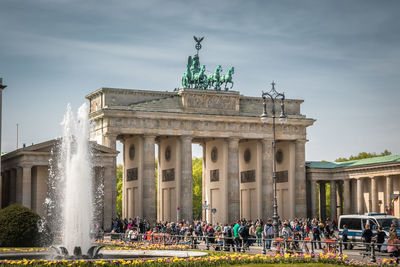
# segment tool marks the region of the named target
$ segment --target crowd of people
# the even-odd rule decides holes
[[[138,217],[133,219],[113,219],[112,224],[112,233],[118,233],[132,241],[145,237],[158,235],[173,237],[175,242],[201,242],[213,246],[216,250],[235,251],[239,252],[244,251],[251,246],[261,246],[266,251],[271,250],[271,246],[275,236],[275,231],[272,219],[269,219],[265,222],[259,219],[254,221],[242,219],[230,224],[213,224],[198,220],[193,221],[167,222],[158,222],[152,225],[147,221]],[[279,233],[278,235],[281,240],[291,240],[290,244],[293,246],[302,243],[299,241],[304,240],[312,244],[312,249],[322,249],[322,240],[326,243],[330,240],[338,240],[338,226],[336,220],[329,220],[323,221],[315,219],[296,219],[290,220],[279,221],[277,226]],[[367,223],[363,228],[362,237],[366,250],[370,252],[370,244],[374,240],[376,250],[387,252],[396,257],[400,257],[400,242],[394,225],[391,226],[389,236],[383,231],[382,227],[378,227],[375,234]],[[351,249],[351,243],[349,239],[349,231],[346,225],[342,225],[342,229],[341,240],[343,245],[343,249]]]
[[[157,233],[163,233],[175,236],[180,236],[184,238],[195,237],[197,241],[204,241],[215,245],[226,250],[240,251],[253,245],[262,246],[264,245],[266,250],[271,250],[271,241],[274,237],[274,227],[271,218],[264,223],[260,218],[254,221],[242,219],[230,224],[223,225],[219,223],[213,224],[198,220],[191,222],[187,221],[173,222],[158,222],[152,226],[148,221],[139,218],[129,219],[114,219],[112,222],[112,232],[125,234],[126,237],[132,240],[136,240],[138,235],[142,234]],[[302,240],[308,238],[321,248],[321,240],[328,239],[334,236],[337,229],[337,225],[336,221],[324,221],[305,219],[295,219],[291,220],[279,221],[278,227],[279,231],[279,236],[285,239]]]

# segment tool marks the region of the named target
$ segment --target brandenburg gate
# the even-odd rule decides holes
[[[171,92],[102,88],[86,96],[90,104],[90,119],[95,123],[90,138],[101,144],[115,149],[117,139],[123,144],[123,195],[122,218],[132,218],[139,216],[150,221],[169,221],[192,220],[193,193],[192,168],[192,143],[200,144],[203,149],[203,188],[202,203],[207,203],[210,208],[203,214],[203,219],[215,223],[229,223],[241,218],[251,219],[272,217],[273,208],[272,175],[272,150],[272,116],[265,124],[259,119],[263,111],[263,101],[261,97],[250,97],[231,90],[233,67],[229,69],[226,75],[221,75],[222,67],[217,65],[216,72],[207,77],[204,73],[205,66],[200,67],[198,52],[201,46],[197,38],[197,54],[188,59],[187,69],[182,78],[182,89]],[[284,103],[288,121],[276,124],[277,150],[277,185],[279,214],[281,218],[307,217],[307,208],[305,158],[306,128],[315,122],[301,113],[300,106],[303,100],[286,99]],[[267,113],[271,114],[271,102],[267,102]],[[155,158],[156,144],[158,147],[157,164]],[[281,107],[278,102],[275,108],[279,112]],[[116,184],[112,195],[116,197]],[[224,81],[221,76],[228,76]],[[158,172],[156,177],[156,163]]]

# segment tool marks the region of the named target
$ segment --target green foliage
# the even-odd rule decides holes
[[[347,161],[364,159],[369,158],[384,156],[390,155],[393,154],[389,151],[385,149],[382,153],[378,154],[374,153],[376,152],[371,153],[365,152],[360,152],[358,155],[354,156],[352,155],[348,158],[341,158],[341,157],[335,160],[335,162],[343,162]]]
[[[122,192],[123,178],[122,180],[123,174],[123,165],[118,163],[116,171],[117,181],[117,212],[118,216],[122,216]]]
[[[202,174],[203,162],[202,158],[195,158],[193,160],[192,158],[192,163],[193,185],[193,218],[196,219],[200,219],[202,214]]]
[[[0,247],[28,247],[35,246],[37,241],[39,237],[38,228],[38,223],[40,216],[31,210],[21,205],[17,204],[13,204],[1,210],[0,211]]]

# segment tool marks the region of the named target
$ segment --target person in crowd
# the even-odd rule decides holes
[[[224,246],[224,250],[226,251],[230,251],[230,247],[232,246],[232,250],[235,251],[233,235],[232,231],[232,226],[228,225],[230,224],[225,224],[224,228],[223,228]]]
[[[202,232],[201,222],[198,222],[195,229],[195,233],[198,239],[201,239],[202,235],[203,235]]]
[[[348,247],[348,228],[346,224],[344,224],[343,227],[342,235],[342,239],[344,247],[344,249],[347,249]]]
[[[233,228],[234,238],[236,248],[236,252],[240,252],[241,246],[241,240],[239,235],[238,230],[240,227],[239,221],[237,221],[234,226]]]
[[[264,228],[263,235],[266,240],[265,243],[265,248],[267,251],[271,249],[271,246],[272,240],[274,236],[274,231],[271,218],[269,219],[265,225]]]
[[[365,245],[366,249],[366,251],[370,251],[370,244],[372,240],[373,233],[371,229],[369,224],[366,224],[363,231],[362,235],[363,241]]]
[[[313,236],[312,245],[316,250],[316,243],[318,243],[319,247],[319,249],[322,249],[321,243],[321,239],[320,235],[321,235],[320,225],[314,218],[312,225],[312,232]]]
[[[260,246],[262,245],[262,231],[263,231],[261,222],[259,222],[261,221],[257,222],[256,227],[256,231],[257,245]]]
[[[308,238],[309,233],[309,229],[308,225],[306,221],[305,220],[302,224],[301,229],[301,235],[302,235],[301,239],[304,240],[306,238]]]
[[[253,245],[256,240],[256,227],[254,223],[250,222],[249,223],[248,221],[247,226],[249,229],[249,234],[247,244],[249,246]]]
[[[331,234],[330,224],[328,220],[326,220],[324,228],[324,233],[325,239],[329,239]]]
[[[241,225],[238,230],[239,237],[242,244],[242,250],[244,251],[246,246],[248,246],[248,244],[249,228],[244,220],[243,222],[242,220]]]
[[[380,251],[383,244],[384,244],[386,235],[384,231],[383,232],[381,225],[380,227],[379,225],[378,230],[374,238],[376,241],[378,249],[378,251]]]
[[[397,237],[397,233],[395,232],[393,232],[388,240],[387,245],[387,251],[388,253],[392,253],[394,257],[399,257],[400,255],[399,251],[400,241]]]
[[[391,236],[392,234],[396,232],[397,234],[396,229],[394,224],[391,224],[389,231],[389,235]]]

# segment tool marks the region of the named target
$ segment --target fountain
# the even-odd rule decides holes
[[[65,258],[91,258],[98,257],[98,253],[101,247],[92,246],[92,242],[90,236],[90,227],[93,221],[92,171],[89,135],[88,107],[86,103],[79,108],[76,117],[73,113],[70,105],[68,105],[62,124],[63,128],[63,134],[58,154],[58,160],[57,164],[58,170],[58,183],[57,188],[60,193],[59,199],[61,210],[60,214],[62,226],[61,225],[62,246],[58,247],[53,247],[59,255]],[[82,251],[87,253],[87,255],[82,255]]]

